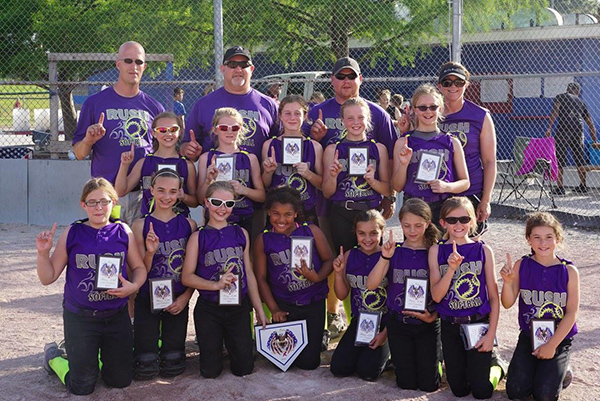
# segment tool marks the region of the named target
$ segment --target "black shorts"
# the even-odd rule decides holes
[[[567,149],[570,148],[571,150],[573,160],[576,166],[578,167],[586,165],[585,155],[584,150],[584,145],[583,138],[576,135],[575,137],[558,136],[555,138],[556,154],[557,160],[559,167],[563,167],[567,165]]]

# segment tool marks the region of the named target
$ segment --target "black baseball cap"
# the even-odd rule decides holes
[[[357,75],[361,74],[359,65],[355,59],[348,57],[344,57],[339,59],[338,59],[334,65],[332,72],[332,76],[338,73],[342,70],[347,68],[353,70]]]
[[[224,56],[223,63],[227,62],[228,60],[237,55],[240,55],[246,57],[251,63],[251,56],[250,51],[240,46],[233,46],[226,51]]]
[[[452,75],[457,77],[463,80],[467,80],[467,72],[465,68],[460,65],[448,63],[441,66],[439,73],[439,77],[438,82],[440,82],[447,77]]]

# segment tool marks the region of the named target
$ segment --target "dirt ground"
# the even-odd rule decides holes
[[[43,358],[44,343],[63,339],[63,328],[61,310],[64,275],[55,284],[45,287],[39,283],[35,270],[36,256],[34,240],[36,233],[45,228],[34,226],[0,224],[0,369],[0,400],[39,400],[76,397],[69,394],[57,377],[47,375],[41,366]],[[342,379],[333,377],[329,371],[329,362],[336,344],[332,343],[329,350],[323,353],[321,366],[313,371],[302,371],[295,368],[283,373],[261,356],[258,356],[254,373],[243,378],[234,377],[228,370],[228,361],[222,375],[216,379],[203,379],[198,373],[198,350],[193,340],[193,322],[190,317],[187,347],[187,371],[175,379],[158,379],[147,382],[135,382],[126,389],[109,389],[99,380],[93,398],[98,400],[175,399],[227,400],[232,399],[263,400],[320,399],[331,400],[451,400],[455,398],[445,383],[439,391],[431,394],[401,390],[395,386],[394,372],[388,371],[376,382],[366,382],[356,377]],[[562,393],[561,400],[600,400],[600,366],[595,363],[600,360],[600,306],[593,301],[598,299],[598,284],[600,280],[600,232],[591,232],[569,228],[567,232],[563,255],[573,260],[581,274],[581,304],[578,324],[580,331],[573,343],[571,362],[575,376],[573,384]],[[514,259],[528,251],[523,235],[524,227],[522,222],[505,220],[492,220],[490,232],[484,238],[495,250],[498,272],[503,262],[506,252],[510,252]],[[516,344],[518,333],[516,306],[509,310],[501,310],[498,334],[500,354],[509,361]],[[503,381],[493,396],[493,400],[507,399]],[[396,223],[393,233],[400,238],[399,228]]]

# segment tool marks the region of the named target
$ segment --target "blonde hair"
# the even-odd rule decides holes
[[[208,187],[205,194],[205,198],[209,198],[218,190],[224,190],[229,192],[233,195],[235,200],[235,190],[229,181],[216,181],[212,183],[208,186]]]
[[[443,121],[443,117],[444,103],[443,96],[435,86],[430,84],[421,84],[415,91],[412,98],[411,102],[413,107],[416,108],[418,100],[425,95],[429,95],[433,97],[436,103],[439,107],[438,112],[438,119]],[[415,115],[414,123],[415,129],[418,129],[418,120]]]
[[[180,145],[182,136],[181,131],[182,122],[180,117],[171,112],[166,111],[159,114],[154,117],[152,123],[151,127],[153,131],[158,125],[157,121],[161,119],[166,118],[171,119],[175,121],[180,130],[178,133],[178,137],[176,145],[176,149],[179,150]],[[152,137],[152,141],[153,151],[156,152],[159,147],[159,142],[153,134]]]
[[[428,204],[423,200],[416,198],[411,198],[404,201],[403,205],[399,213],[400,222],[406,213],[410,213],[423,219],[429,224],[425,231],[424,235],[425,245],[427,249],[437,242],[440,236],[440,233],[438,229],[432,222],[432,213]]]
[[[234,108],[228,107],[223,107],[215,110],[212,121],[212,127],[214,128],[218,126],[221,118],[226,117],[230,117],[236,120],[236,121],[241,127],[238,133],[237,138],[235,142],[235,146],[238,147],[247,137],[248,132],[246,127],[242,116],[239,111]],[[219,142],[217,134],[215,135],[214,140],[215,149],[219,146]]]
[[[469,228],[469,235],[473,234],[477,227],[477,220],[475,210],[473,205],[471,201],[466,197],[461,196],[459,197],[453,197],[446,199],[442,205],[440,212],[440,219],[444,219],[453,211],[457,209],[462,208],[466,211],[468,216],[471,217]],[[447,238],[447,233],[445,233],[444,237]]]
[[[340,109],[340,114],[343,119],[345,110],[350,107],[354,106],[358,106],[362,108],[364,112],[366,121],[365,122],[366,127],[365,132],[369,132],[372,128],[371,119],[371,113],[370,108],[367,102],[363,99],[359,97],[350,98],[345,101],[342,105]]]
[[[557,220],[555,216],[550,213],[546,212],[534,212],[536,213],[529,214],[527,218],[526,223],[525,235],[528,240],[531,234],[533,229],[537,227],[548,227],[552,228],[554,232],[556,237],[557,243],[561,243],[564,239],[564,231],[561,223]]]
[[[80,200],[81,202],[85,202],[88,195],[95,190],[100,189],[113,201],[113,204],[117,204],[119,199],[118,195],[112,184],[107,180],[103,178],[92,178],[87,181],[83,188]]]

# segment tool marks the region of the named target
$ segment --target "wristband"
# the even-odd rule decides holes
[[[391,257],[386,257],[382,254],[381,253],[381,258],[383,258],[385,260],[390,261],[391,259]]]

